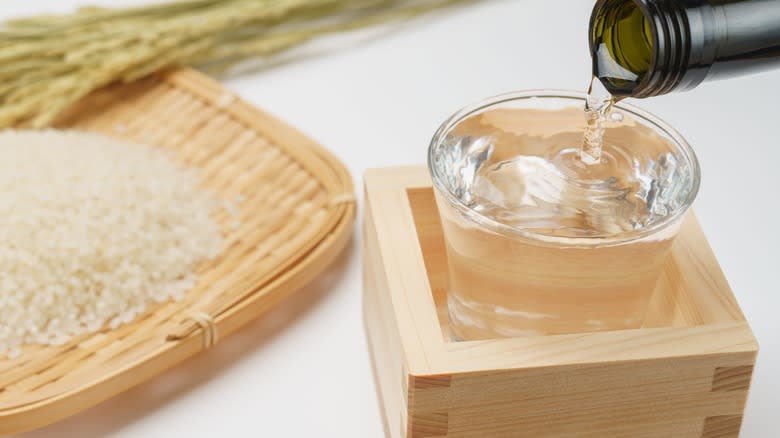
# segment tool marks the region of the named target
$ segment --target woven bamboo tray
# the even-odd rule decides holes
[[[59,119],[58,127],[100,132],[117,137],[174,150],[182,160],[201,169],[205,186],[227,199],[241,198],[239,228],[230,225],[235,219],[226,214],[219,216],[227,244],[219,258],[199,268],[199,282],[182,302],[162,304],[131,324],[74,339],[62,347],[28,346],[16,360],[0,360],[0,436],[41,427],[92,406],[154,376],[202,350],[252,320],[323,271],[346,244],[350,236],[355,214],[354,194],[351,179],[344,165],[326,150],[288,126],[248,105],[209,79],[193,70],[177,70],[125,85],[114,86],[92,94]]]

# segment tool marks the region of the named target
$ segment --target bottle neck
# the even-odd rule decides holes
[[[653,50],[649,68],[630,95],[639,98],[654,96],[668,93],[674,90],[683,90],[693,88],[702,82],[707,75],[714,61],[718,39],[716,30],[720,28],[712,8],[707,0],[633,0],[643,12],[652,36]]]
[[[597,0],[593,17],[608,17],[613,20],[620,13],[609,15],[609,11],[629,7],[640,10],[643,17],[642,24],[650,35],[651,55],[649,62],[637,75],[637,79],[617,91],[619,95],[641,98],[694,88],[703,81],[734,76],[780,66],[780,0]],[[591,18],[591,49],[594,55],[594,74],[597,70],[595,45],[606,38],[599,38],[598,19]],[[622,45],[632,44],[627,40],[623,41],[623,35],[630,34],[625,31],[621,34],[608,35],[611,39],[606,41],[615,53],[626,50]],[[620,65],[621,57],[615,57],[616,62]]]
[[[638,0],[637,2],[644,13],[649,25],[653,38],[653,55],[648,72],[633,93],[634,97],[645,97],[655,95],[665,94],[678,87],[688,74],[688,66],[691,55],[692,35],[687,15],[682,2],[649,0]]]

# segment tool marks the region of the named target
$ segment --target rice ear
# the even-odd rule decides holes
[[[256,57],[269,57],[323,35],[408,19],[436,9],[470,0],[186,0],[147,6],[115,9],[103,8],[84,8],[71,15],[52,15],[12,20],[0,29],[0,130],[31,119],[34,127],[48,126],[61,111],[93,90],[118,81],[132,81],[160,70],[187,65],[208,65],[211,72],[224,72],[241,60]]]

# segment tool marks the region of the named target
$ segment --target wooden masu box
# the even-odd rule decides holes
[[[592,437],[725,438],[738,436],[758,347],[757,343],[693,214],[689,215],[674,246],[651,303],[644,328],[634,330],[460,342],[450,340],[446,304],[446,257],[439,219],[428,173],[422,166],[371,170],[365,175],[364,262],[364,321],[387,438],[476,437]]]

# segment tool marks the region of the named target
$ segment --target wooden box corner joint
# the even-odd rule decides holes
[[[389,438],[594,437],[725,438],[738,437],[758,347],[748,324],[693,214],[689,215],[667,261],[650,306],[645,325],[642,329],[534,337],[457,342],[450,339],[446,306],[446,258],[442,233],[429,177],[422,166],[371,170],[365,176],[364,261],[364,319],[386,434]]]

